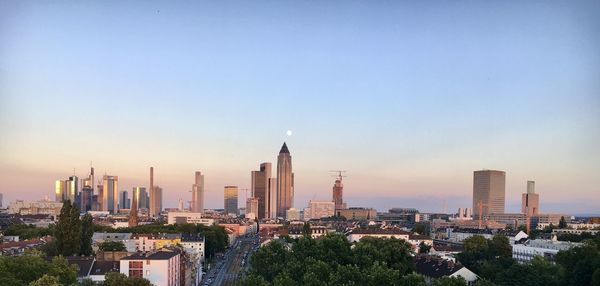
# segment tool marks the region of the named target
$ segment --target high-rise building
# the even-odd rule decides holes
[[[0,208],[4,207],[3,206],[3,195],[4,194],[0,193]]]
[[[292,158],[285,141],[278,155],[277,170],[277,216],[285,218],[287,209],[293,207],[294,189],[293,191],[294,183],[294,175],[292,171]]]
[[[79,180],[77,176],[71,176],[65,181],[66,187],[66,199],[73,203],[77,202],[76,197],[78,197],[79,191]]]
[[[154,176],[153,167],[150,167],[150,186],[148,190],[149,192],[149,207],[148,205],[149,210],[149,214],[151,217],[157,215],[155,202],[156,198],[154,184]]]
[[[81,192],[80,208],[81,212],[86,212],[92,210],[93,210],[93,190],[92,186],[84,185]]]
[[[133,227],[138,225],[138,204],[140,197],[140,192],[141,188],[137,187],[134,187],[132,191],[132,203],[129,214],[129,218],[128,223],[129,227]]]
[[[272,164],[268,162],[260,163],[260,171],[251,171],[251,191],[252,197],[258,199],[258,213],[255,213],[259,219],[268,218],[275,218],[271,215],[276,211],[276,185],[271,181],[275,178],[271,178],[271,168]]]
[[[238,187],[236,186],[225,186],[224,189],[224,204],[225,214],[232,214],[237,215],[238,207]]]
[[[162,188],[158,186],[154,186],[155,190],[154,189],[155,199],[155,210],[157,214],[161,212],[162,210],[163,193],[163,189]]]
[[[146,211],[149,207],[149,197],[145,187],[133,187],[132,193],[136,196],[137,200],[137,208],[140,209],[146,209]]]
[[[66,186],[66,181],[62,180],[56,180],[55,183],[55,201],[58,202],[62,202],[66,200],[67,195]]]
[[[104,175],[103,178],[103,183],[102,210],[111,213],[116,213],[118,210],[118,176],[114,176]]]
[[[93,195],[93,199],[95,196],[96,200],[93,206],[97,207],[95,209],[96,211],[100,211],[104,210],[103,202],[104,194],[104,190],[103,185],[97,185],[97,191],[98,191],[97,195]]]
[[[527,181],[527,192],[522,194],[522,200],[521,213],[525,214],[530,217],[539,214],[539,194],[535,193],[535,181]]]
[[[184,210],[184,203],[182,199],[180,197],[178,204],[178,211],[180,211],[180,212]]]
[[[343,186],[342,179],[342,175],[341,171],[339,175],[336,179],[332,189],[333,199],[333,201],[335,205],[335,209],[347,209],[346,205],[343,201]]]
[[[473,188],[473,213],[474,217],[479,216],[480,208],[483,216],[494,213],[497,214],[502,214],[505,210],[505,178],[506,176],[504,171],[490,170],[482,170],[478,171],[474,171]]]
[[[246,218],[254,219],[257,218],[257,214],[259,210],[259,200],[256,198],[250,197],[252,198],[247,198],[246,207],[245,212],[246,210]]]
[[[200,171],[196,171],[195,174],[195,182],[192,187],[192,200],[191,211],[193,212],[200,213],[204,213],[204,176]]]
[[[277,178],[270,178],[268,182],[269,182],[269,192],[268,211],[268,218],[277,218]]]
[[[124,190],[120,192],[119,199],[119,209],[130,209],[129,200],[128,191]]]

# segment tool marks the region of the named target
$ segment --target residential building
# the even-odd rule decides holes
[[[194,183],[192,187],[192,194],[191,211],[193,212],[200,213],[204,213],[204,176],[200,171],[196,171],[195,174],[195,179]]]
[[[505,183],[506,175],[504,171],[490,170],[481,170],[479,171],[474,171],[473,184],[473,213],[477,218],[481,212],[483,216],[493,213],[497,214],[504,213],[505,209]]]
[[[352,208],[342,209],[336,209],[335,214],[337,216],[342,216],[346,218],[348,220],[372,220],[376,219],[377,215],[377,213],[376,209],[371,208],[367,208],[351,207]]]
[[[230,214],[237,215],[238,207],[238,187],[236,186],[225,186],[224,189],[224,206],[225,214]]]
[[[410,244],[413,251],[418,253],[419,245],[422,243],[431,246],[433,245],[433,239],[427,236],[409,232],[399,229],[355,229],[347,235],[348,240],[352,243],[357,242],[364,237],[388,238],[402,239],[406,241]]]
[[[289,221],[296,221],[301,220],[300,210],[294,209],[296,208],[291,208],[287,210],[286,215],[286,219]]]
[[[166,251],[156,251],[158,252],[138,253],[125,257],[120,260],[120,273],[124,274],[129,277],[135,277],[144,278],[150,281],[153,285],[160,286],[180,286],[180,277],[181,273],[180,266],[180,254],[176,252]]]
[[[191,280],[195,282],[191,285],[200,285],[200,281],[202,280],[202,265],[204,261],[205,257],[205,241],[203,236],[187,235],[183,235],[181,239],[181,246],[185,252],[189,255],[190,259],[194,265],[192,268]]]
[[[314,219],[318,219],[326,217],[330,217],[335,215],[335,203],[331,201],[314,201],[310,200],[308,206],[308,207],[304,209],[304,219],[307,220]]]
[[[201,224],[209,226],[214,224],[214,219],[208,218],[203,218],[202,213],[186,212],[167,212],[167,224],[176,224],[174,223],[181,224],[189,223],[196,224]]]
[[[159,234],[132,234],[131,239],[135,245],[135,252],[142,252],[155,251],[164,247],[176,245],[181,243],[181,234],[174,234],[163,233]]]
[[[285,141],[278,155],[277,170],[277,216],[285,218],[286,212],[288,209],[293,207],[294,189],[294,175],[292,171],[292,158]]]
[[[558,252],[570,249],[574,247],[582,245],[582,243],[569,242],[565,241],[557,241],[542,239],[537,239],[533,240],[527,240],[522,243],[515,241],[512,245],[512,256],[516,261],[521,263],[526,262],[532,260],[536,256],[541,256],[553,263]]]
[[[17,200],[10,203],[8,209],[8,214],[33,215],[46,215],[55,217],[55,218],[59,216],[63,203],[61,202],[48,201],[44,200],[40,201],[31,201]]]
[[[415,272],[423,276],[427,284],[431,284],[434,280],[443,277],[461,277],[466,280],[468,286],[474,285],[479,277],[473,272],[465,267],[460,263],[430,255],[417,255],[415,258]]]

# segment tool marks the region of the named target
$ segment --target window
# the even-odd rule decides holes
[[[146,265],[150,265],[150,260],[146,260]]]
[[[143,261],[129,261],[129,277],[133,277],[142,278],[143,276]]]

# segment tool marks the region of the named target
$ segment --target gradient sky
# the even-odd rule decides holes
[[[194,171],[205,173],[207,207],[223,208],[223,185],[250,187],[250,171],[266,160],[274,163],[284,140],[292,153],[296,187],[295,206],[302,209],[310,198],[330,199],[333,180],[327,170],[346,169],[345,200],[352,206],[370,206],[382,210],[392,207],[416,207],[423,211],[439,211],[471,206],[473,170],[496,169],[507,171],[507,211],[518,211],[527,180],[535,180],[543,212],[600,213],[600,37],[600,1],[413,1],[268,1],[169,2],[126,1],[0,1],[0,192],[4,194],[4,204],[17,199],[37,199],[53,195],[54,181],[72,175],[86,176],[92,160],[98,174],[119,175],[120,190],[148,184],[148,166],[155,166],[155,182],[164,188],[165,206],[175,207],[179,198],[189,200]]]

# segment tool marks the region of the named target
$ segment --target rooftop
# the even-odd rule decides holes
[[[123,258],[120,260],[167,260],[180,254],[177,253],[168,251],[156,251],[158,252],[137,253],[134,254]]]
[[[449,276],[455,273],[464,267],[459,263],[454,263],[454,262],[437,257],[429,255],[417,255],[415,258],[415,268],[416,272],[422,275],[434,278],[439,278],[445,276]]]

